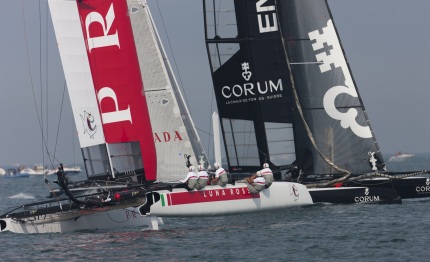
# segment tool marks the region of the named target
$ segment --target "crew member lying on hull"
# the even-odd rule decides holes
[[[198,179],[197,178],[197,183],[195,188],[198,190],[200,190],[206,187],[207,184],[209,179],[208,173],[205,171],[203,166],[201,165],[198,166],[198,171],[199,171],[197,175]]]
[[[263,165],[263,169],[259,171],[254,175],[249,178],[251,180],[246,179],[248,183],[254,179],[258,177],[260,177],[264,178],[265,183],[265,187],[268,188],[272,185],[273,181],[273,173],[271,169],[270,168],[268,163],[264,163]]]
[[[227,172],[221,167],[219,163],[214,163],[214,166],[216,170],[215,175],[215,177],[211,182],[212,185],[218,185],[224,187],[228,182]]]
[[[257,173],[257,176],[253,175],[252,177],[247,177],[245,180],[250,193],[253,194],[257,194],[266,188],[265,181],[263,177],[261,175],[259,170]]]
[[[272,185],[273,181],[273,173],[271,169],[270,168],[268,163],[264,163],[263,165],[263,169],[261,170],[260,171],[261,176],[264,178],[265,182],[265,187],[268,188]]]
[[[195,170],[193,166],[191,166],[193,165],[189,166],[189,171],[185,179],[181,180],[179,180],[179,182],[184,183],[186,183],[189,190],[194,190],[197,184],[198,177],[197,176],[194,171]]]

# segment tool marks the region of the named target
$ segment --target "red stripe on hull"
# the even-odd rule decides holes
[[[219,189],[209,190],[195,191],[172,193],[168,194],[170,197],[170,201],[169,205],[179,205],[199,203],[210,202],[222,201],[237,200],[260,198],[260,194],[250,194],[248,189],[245,187],[240,188]]]
[[[103,128],[107,143],[140,142],[140,147],[147,180],[156,180],[156,154],[152,131],[138,60],[127,4],[125,0],[85,0],[77,3],[85,42],[99,107],[103,124]]]

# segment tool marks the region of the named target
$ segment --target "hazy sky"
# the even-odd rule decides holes
[[[430,74],[430,0],[330,0],[329,4],[351,69],[377,139],[384,154],[391,154],[399,150],[413,153],[430,152],[430,83],[428,79]],[[62,107],[62,97],[64,89],[64,77],[47,6],[46,0],[2,0],[0,4],[0,30],[2,37],[0,44],[0,78],[1,84],[0,107],[0,165],[19,163],[50,163],[43,155],[41,130],[38,117],[42,123],[49,151],[64,163],[82,162],[67,93]],[[150,6],[167,49],[172,48],[174,56],[169,52],[171,64],[179,69],[178,79],[183,87],[195,123],[207,151],[212,151],[208,144],[211,114],[215,107],[208,61],[204,41],[202,0],[149,0]],[[57,140],[57,128],[60,133]],[[164,36],[167,30],[168,39]],[[62,116],[59,126],[60,112]]]

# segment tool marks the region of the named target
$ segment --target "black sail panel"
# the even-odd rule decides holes
[[[277,9],[286,46],[287,55],[290,65],[292,77],[301,108],[304,122],[301,118],[300,110],[296,110],[297,114],[295,125],[297,162],[305,173],[312,173],[323,174],[344,172],[338,170],[345,170],[355,173],[361,173],[374,171],[383,167],[383,159],[372,131],[365,111],[343,51],[327,2],[323,0],[290,0],[288,1],[277,1]],[[324,160],[328,158],[331,162]]]
[[[269,161],[276,166],[291,164],[295,159],[295,151],[292,126],[293,118],[292,110],[293,102],[287,64],[284,55],[284,51],[279,30],[261,33],[260,28],[258,8],[255,1],[205,1],[206,27],[206,40],[211,64],[214,87],[230,169],[237,172],[251,170],[261,167],[262,162]],[[264,23],[264,27],[271,29],[278,21],[271,19],[268,24]],[[229,28],[222,28],[222,24],[229,25]],[[224,13],[230,13],[230,17]]]
[[[303,172],[312,174],[361,173],[374,171],[384,167],[383,159],[369,122],[347,62],[326,0],[204,0],[205,12],[206,40],[212,71],[213,81],[229,164],[232,168],[252,167],[258,165],[267,158],[276,166],[287,165],[294,162]]]

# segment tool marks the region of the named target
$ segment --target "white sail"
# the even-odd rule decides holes
[[[80,17],[78,12],[78,8],[75,1],[57,1],[49,0],[50,11],[57,41],[72,107],[75,122],[78,133],[81,148],[105,143],[105,139],[96,96],[84,39],[81,27]]]
[[[54,26],[67,83],[71,99],[72,106],[87,169],[88,176],[103,178],[108,173],[115,177],[115,174],[145,169],[146,181],[152,181],[157,179],[156,175],[157,171],[155,147],[145,95],[142,90],[143,86],[130,19],[128,13],[128,7],[125,0],[91,1],[82,4],[74,1],[49,0]]]
[[[192,165],[196,166],[201,162],[206,161],[206,157],[182,95],[179,89],[169,64],[150,13],[148,5],[146,1],[136,0],[127,0],[134,35],[145,92],[155,141],[157,156],[157,180],[162,181],[170,181],[182,179],[187,171],[186,162],[186,156],[191,155],[190,161]]]

